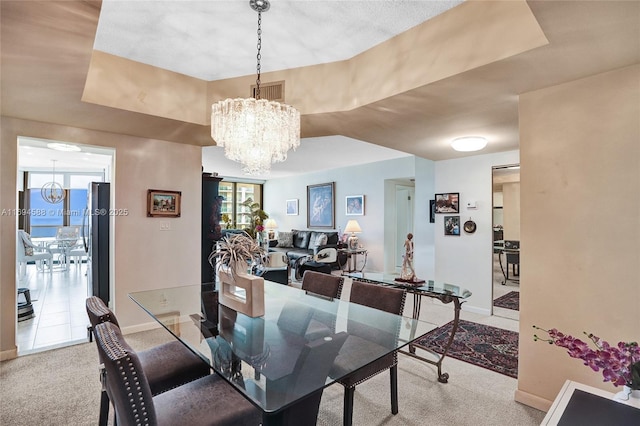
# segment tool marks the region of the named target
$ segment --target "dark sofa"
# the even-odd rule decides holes
[[[293,233],[292,246],[280,246],[281,238],[279,238],[278,243],[268,249],[272,251],[282,252],[286,254],[292,267],[299,258],[308,256],[312,256],[319,250],[326,248],[338,248],[338,233],[335,231],[295,230],[290,231]],[[326,243],[322,245],[317,245],[317,239],[320,234],[324,234],[328,237]],[[331,267],[338,266],[337,263]]]

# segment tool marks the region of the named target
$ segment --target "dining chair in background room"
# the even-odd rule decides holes
[[[354,393],[357,385],[386,370],[390,370],[391,411],[394,415],[398,413],[397,364],[397,350],[390,353],[387,348],[391,346],[395,346],[398,339],[406,296],[406,290],[366,283],[354,280],[351,287],[350,302],[381,310],[398,316],[396,321],[392,322],[385,331],[368,326],[367,318],[364,313],[360,314],[353,306],[350,307],[347,325],[348,337],[332,368],[331,377],[338,377],[337,381],[345,387],[344,402],[343,424],[348,426],[352,424]],[[382,356],[375,361],[343,377],[346,372],[350,370],[349,366],[358,359],[363,351],[369,354],[379,352]]]
[[[119,426],[140,425],[165,425],[169,426],[180,425],[198,426],[203,425],[228,426],[259,425],[262,421],[262,413],[221,377],[216,374],[211,374],[156,395],[152,393],[147,376],[138,354],[125,341],[118,326],[109,321],[96,325],[94,330],[97,347],[105,369],[106,384],[110,398],[114,405],[116,414],[116,421]]]
[[[206,362],[196,355],[177,340],[174,340],[137,353],[138,357],[147,378],[152,394],[156,395],[208,375],[212,372]],[[108,322],[120,327],[115,315],[99,297],[92,296],[86,299],[86,308],[91,326],[90,332],[95,336],[95,329],[98,324]],[[100,426],[106,425],[109,408],[109,397],[103,384],[100,409]]]
[[[17,247],[17,257],[19,273],[19,277],[22,278],[26,273],[26,269],[27,263],[32,261],[36,263],[36,268],[42,271],[48,266],[50,273],[52,270],[53,260],[53,256],[50,250],[46,247],[38,246],[37,244],[33,243],[29,234],[23,230],[18,230]]]

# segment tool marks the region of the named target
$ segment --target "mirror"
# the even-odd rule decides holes
[[[493,202],[493,287],[492,291],[493,295],[493,315],[515,319],[519,319],[519,298],[520,254],[519,250],[520,244],[520,168],[518,164],[493,167],[492,172]]]

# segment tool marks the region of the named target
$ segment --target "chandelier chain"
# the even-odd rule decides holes
[[[256,90],[255,99],[260,99],[260,87],[261,65],[261,36],[262,32],[261,25],[261,11],[258,11],[258,25],[257,34],[258,38],[257,45],[257,54],[256,56],[257,60],[257,64],[256,71],[257,69]]]

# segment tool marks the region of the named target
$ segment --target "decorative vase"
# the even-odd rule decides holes
[[[247,274],[245,265],[241,261],[229,266],[234,269],[233,275],[230,269],[224,270],[220,269],[218,273],[221,285],[219,300],[221,304],[250,317],[259,317],[264,315],[264,278]],[[236,288],[244,289],[244,293],[236,291]]]
[[[619,401],[626,402],[631,402],[635,405],[640,405],[640,389],[634,390],[628,386],[624,384],[623,390],[615,394],[614,399]]]

